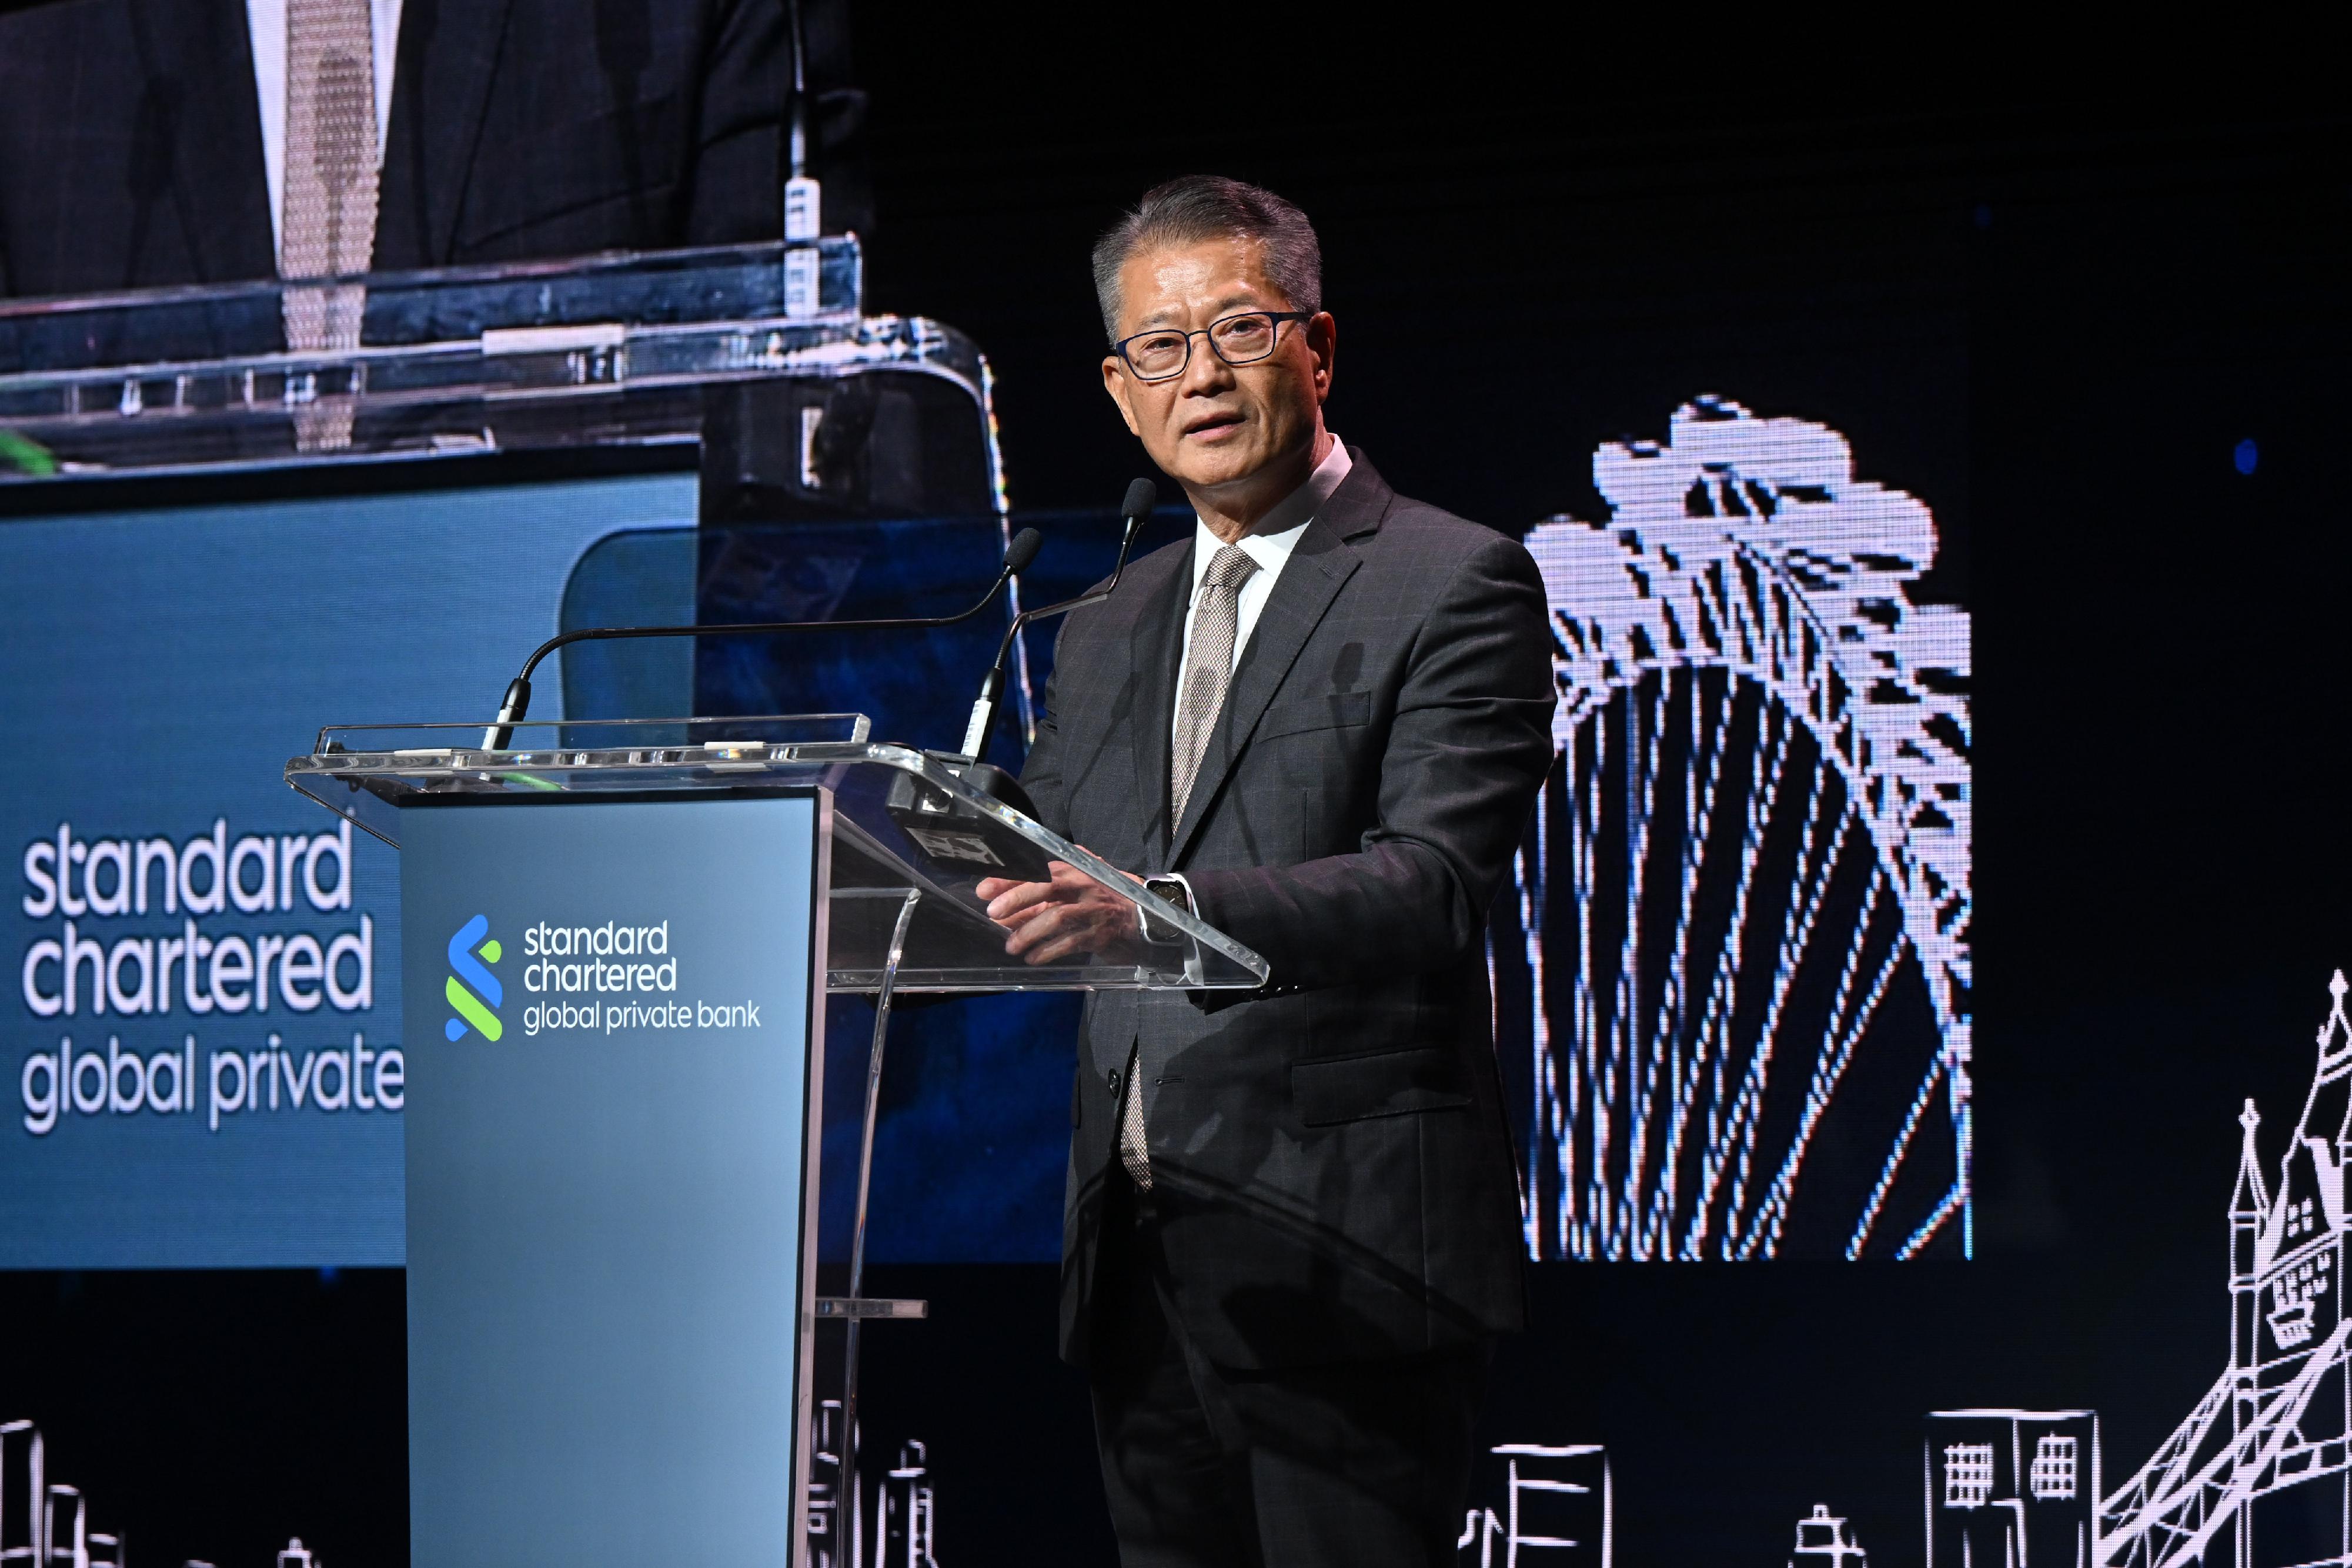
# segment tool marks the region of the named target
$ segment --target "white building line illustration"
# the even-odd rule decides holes
[[[1489,1454],[1503,1461],[1501,1505],[1468,1509],[1456,1552],[1465,1568],[1518,1568],[1524,1557],[1530,1568],[1610,1568],[1613,1559],[1613,1497],[1608,1458],[1603,1446],[1509,1443],[1494,1446]]]
[[[0,1568],[45,1568],[47,1554],[45,1535],[47,1491],[46,1445],[40,1431],[28,1420],[17,1420],[0,1425]]]
[[[814,1461],[808,1481],[810,1568],[935,1568],[937,1501],[925,1444],[912,1439],[901,1445],[897,1464],[873,1483],[869,1492],[845,1479],[840,1460],[841,1414],[838,1401],[825,1400],[813,1431]],[[0,1568],[123,1568],[126,1546],[121,1534],[91,1529],[87,1498],[79,1489],[50,1479],[47,1442],[31,1420],[0,1422]],[[277,1556],[278,1568],[322,1568],[320,1560],[295,1536]],[[209,1564],[191,1560],[185,1568],[210,1568]],[[874,1522],[873,1538],[866,1541],[867,1520]]]
[[[122,1568],[128,1558],[122,1532],[91,1529],[88,1500],[80,1489],[48,1479],[47,1442],[35,1422],[21,1419],[0,1423],[0,1568]],[[294,1536],[277,1556],[277,1568],[323,1568],[323,1563]],[[184,1568],[213,1568],[209,1563],[189,1558]]]
[[[877,1538],[874,1568],[937,1568],[934,1553],[936,1516],[935,1492],[929,1475],[927,1447],[919,1440],[902,1444],[898,1464],[888,1471],[877,1490]]]
[[[49,1479],[45,1438],[31,1420],[16,1420],[0,1424],[0,1564],[16,1568],[120,1568],[124,1560],[124,1543],[120,1533],[92,1530],[87,1499],[79,1488]]]
[[[1855,478],[1848,443],[1829,428],[1702,397],[1675,413],[1666,443],[1607,444],[1594,455],[1594,478],[1612,509],[1605,525],[1556,517],[1528,535],[1551,607],[1560,758],[1516,878],[1524,952],[1494,956],[1524,967],[1527,1019],[1497,1019],[1504,1037],[1531,1036],[1536,1125],[1530,1142],[1528,1240],[1535,1256],[1584,1259],[1759,1259],[1780,1253],[1795,1210],[1825,1207],[1845,1256],[1916,1256],[1941,1234],[1970,1251],[1969,615],[1960,608],[1911,603],[1908,586],[1934,563],[1937,531],[1927,507],[1908,495]],[[1818,1194],[1800,1182],[1826,1121],[1842,1115],[1841,1139],[1868,1144],[1874,1171]],[[1891,1071],[1870,1109],[1849,1109],[1856,1076]],[[1885,1045],[1907,1022],[1914,1045]]]
[[[2242,1154],[2230,1208],[2231,1359],[2212,1387],[2141,1468],[2101,1505],[2097,1563],[2116,1568],[2168,1568],[2206,1560],[2226,1532],[2227,1560],[2238,1568],[2291,1561],[2315,1568],[2352,1568],[2352,1486],[2347,1483],[2347,1443],[2352,1443],[2352,1390],[2346,1369],[2352,1326],[2341,1309],[2347,1218],[2346,1167],[2352,1159],[2352,1029],[2344,1008],[2347,983],[2339,970],[2330,981],[2331,1010],[2317,1032],[2315,1075],[2273,1189],[2262,1175],[2258,1139],[2261,1118],[2251,1100],[2241,1112]],[[2293,1492],[2298,1526],[2323,1518],[2332,1522],[2320,1552],[2298,1542],[2283,1557],[2268,1547],[2264,1506]]]
[[[1832,1516],[1826,1504],[1815,1503],[1810,1516],[1797,1522],[1796,1539],[1788,1568],[1867,1568],[1867,1554],[1844,1517]]]
[[[2033,1565],[2037,1568],[2092,1568],[2099,1482],[2100,1445],[2096,1415],[2085,1410],[1969,1409],[1930,1413],[1923,1455],[1927,1568],[1973,1568],[1986,1564]]]
[[[857,1467],[843,1465],[844,1423],[840,1400],[820,1400],[811,1434],[812,1461],[807,1487],[807,1563],[814,1568],[935,1568],[936,1495],[925,1442],[910,1439],[900,1446],[898,1462],[872,1485],[870,1512],[866,1489],[859,1482]],[[872,1538],[868,1541],[868,1519],[873,1521]]]

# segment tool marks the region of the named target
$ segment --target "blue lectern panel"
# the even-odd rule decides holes
[[[812,1245],[809,1145],[823,995],[811,988],[819,882],[817,800],[794,796],[680,801],[512,801],[404,812],[401,875],[406,942],[401,982],[410,1042],[406,1124],[412,1560],[438,1568],[546,1561],[578,1568],[664,1561],[782,1565],[789,1561],[805,1390],[800,1377]]]

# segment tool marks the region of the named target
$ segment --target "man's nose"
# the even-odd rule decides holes
[[[1203,332],[1192,340],[1194,345],[1178,382],[1179,392],[1185,395],[1203,395],[1223,392],[1235,383],[1234,371],[1212,347],[1208,336]]]

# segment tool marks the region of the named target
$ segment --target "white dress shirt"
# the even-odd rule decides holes
[[[1274,586],[1305,528],[1348,475],[1352,465],[1344,444],[1334,435],[1330,452],[1298,488],[1280,502],[1236,543],[1257,562],[1258,570],[1241,586],[1237,597],[1234,661],[1236,668]],[[1171,741],[1182,706],[1183,684],[1189,669],[1193,629],[1202,584],[1213,559],[1224,545],[1203,521],[1198,521],[1192,569],[1192,588],[1184,627],[1183,650],[1171,716]]]
[[[281,254],[284,194],[288,0],[247,0],[246,8],[258,101],[275,253]],[[403,0],[370,0],[373,43],[377,160],[380,168],[385,149],[395,57]]]

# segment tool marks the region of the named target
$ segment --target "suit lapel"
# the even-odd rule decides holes
[[[405,0],[403,10],[381,197],[377,252],[379,271],[450,266],[457,228],[504,37],[509,0]]]
[[[1171,847],[1168,865],[1179,866],[1204,815],[1263,713],[1359,560],[1332,526],[1319,516],[1307,524],[1272,589],[1233,677]]]
[[[1170,783],[1173,693],[1192,577],[1193,549],[1166,550],[1169,568],[1163,581],[1146,585],[1129,641],[1135,702],[1131,711],[1138,785],[1139,840],[1158,870],[1169,839]]]
[[[139,105],[142,160],[169,181],[171,202],[202,279],[215,283],[271,277],[277,273],[254,68],[243,8],[173,0],[135,0],[131,12],[143,79]],[[157,178],[152,191],[133,191],[134,200],[160,204],[165,179]]]

